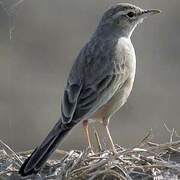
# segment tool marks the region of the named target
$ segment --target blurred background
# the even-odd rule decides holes
[[[35,147],[44,137],[58,119],[60,114],[60,101],[69,71],[73,62],[81,49],[94,31],[104,11],[111,5],[123,1],[107,0],[21,0],[1,0],[0,3],[0,138],[15,150],[20,151],[31,149]],[[163,125],[165,121],[169,128],[175,128],[180,134],[180,94],[180,18],[180,0],[133,0],[131,1],[125,0],[143,8],[157,8],[163,11],[161,15],[152,17],[146,20],[137,28],[133,34],[132,39],[136,52],[137,58],[137,72],[133,91],[126,104],[113,118],[110,123],[110,128],[114,141],[119,144],[127,146],[135,144],[143,137],[148,130],[152,128],[156,141],[168,141],[169,135]],[[67,150],[83,148],[82,137],[82,130],[80,125],[75,128],[60,147]]]

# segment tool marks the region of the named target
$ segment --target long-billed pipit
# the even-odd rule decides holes
[[[92,119],[103,122],[110,149],[115,153],[115,149],[108,127],[109,120],[114,113],[120,108],[121,108],[126,101],[132,89],[136,70],[136,58],[134,49],[130,39],[132,33],[137,25],[146,17],[150,15],[159,13],[159,10],[145,10],[130,4],[124,3],[120,3],[112,7],[105,12],[96,30],[87,44],[83,47],[75,61],[70,72],[64,92],[64,96],[61,105],[61,116],[59,120],[43,141],[34,151],[21,167],[19,172],[23,176],[25,176],[39,172],[41,168],[51,154],[72,128],[77,124],[84,121],[84,126],[85,138],[90,147],[91,146],[89,138],[88,127],[88,119]]]

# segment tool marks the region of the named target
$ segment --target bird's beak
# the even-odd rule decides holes
[[[142,17],[146,17],[150,15],[153,15],[161,13],[161,11],[156,9],[152,9],[148,10],[143,10],[141,15]]]

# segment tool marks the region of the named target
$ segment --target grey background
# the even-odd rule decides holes
[[[75,58],[94,30],[104,11],[111,5],[122,1],[104,0],[27,0],[20,4],[16,10],[14,17],[14,22],[15,28],[13,32],[12,40],[9,39],[9,29],[12,25],[12,18],[8,17],[12,15],[12,5],[15,1],[6,0],[6,6],[0,7],[0,138],[17,151],[32,149],[38,144],[47,133],[59,117],[60,111],[60,101],[68,73]],[[180,121],[179,117],[180,111],[179,103],[180,99],[180,61],[179,57],[180,51],[180,0],[135,0],[133,1],[128,1],[144,8],[157,8],[163,11],[161,15],[147,19],[137,28],[132,37],[132,41],[135,47],[137,58],[137,72],[133,91],[127,103],[113,118],[110,123],[110,129],[115,142],[124,145],[132,145],[142,138],[151,127],[158,141],[168,141],[168,134],[163,125],[164,120],[170,128],[175,128],[180,132]],[[79,149],[83,148],[82,131],[79,124],[72,132],[61,146],[62,149]]]

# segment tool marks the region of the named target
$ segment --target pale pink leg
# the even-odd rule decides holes
[[[89,135],[88,124],[88,120],[84,120],[83,123],[84,137],[84,142],[92,151],[92,148]]]
[[[105,119],[103,119],[103,126],[104,126],[107,137],[106,136],[108,143],[108,147],[109,145],[110,151],[111,151],[115,154],[117,154],[117,151],[116,150],[111,136],[110,133],[108,126],[109,121]]]

